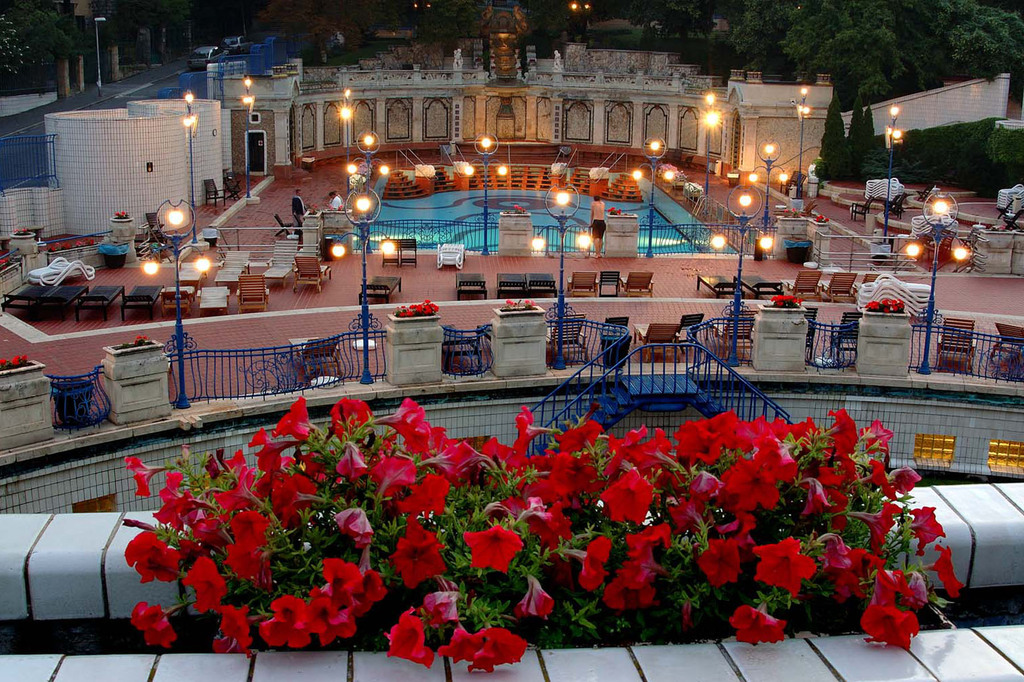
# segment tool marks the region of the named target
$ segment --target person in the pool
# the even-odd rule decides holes
[[[591,225],[591,236],[595,252],[597,259],[602,257],[603,238],[606,230],[605,215],[606,208],[603,199],[599,196],[594,196],[591,205],[590,215]]]

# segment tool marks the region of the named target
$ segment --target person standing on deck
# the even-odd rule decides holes
[[[601,258],[603,243],[603,238],[606,230],[605,215],[606,208],[605,203],[600,196],[595,196],[591,204],[590,216],[591,224],[591,236],[593,243],[595,253],[597,258]]]
[[[294,227],[302,227],[303,223],[303,215],[305,214],[306,210],[303,200],[301,197],[301,188],[295,188],[293,197],[292,198],[292,213],[294,221]]]

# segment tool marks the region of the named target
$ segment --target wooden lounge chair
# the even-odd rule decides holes
[[[619,271],[601,271],[598,284],[598,294],[602,297],[610,296],[618,297],[621,285],[621,276]],[[605,286],[614,288],[614,292],[610,294],[604,294]]]
[[[204,192],[204,204],[209,202],[212,198],[215,208],[219,199],[226,205],[226,200],[227,196],[223,190],[217,188],[215,181],[212,179],[205,179],[202,181]]]
[[[208,271],[200,271],[194,262],[181,262],[179,265],[179,279],[182,286],[187,286],[192,287],[197,291],[201,289],[208,276]]]
[[[216,314],[227,314],[229,309],[230,290],[226,287],[215,286],[211,287],[208,286],[198,293],[200,305],[199,303],[200,316],[208,312]]]
[[[225,251],[224,260],[215,278],[215,284],[221,286],[225,286],[237,285],[240,275],[249,271],[249,262],[250,252],[246,251]]]
[[[731,315],[725,318],[723,324],[712,327],[713,341],[711,350],[720,358],[730,357],[734,325],[737,330],[737,356],[742,360],[749,360],[752,347],[752,333],[754,321],[754,309],[745,308],[741,312],[738,321]]]
[[[283,286],[288,276],[291,275],[294,269],[294,259],[297,254],[298,246],[295,241],[289,240],[279,240],[275,242],[273,255],[267,269],[262,273],[264,278],[269,282],[277,282]]]
[[[651,323],[642,334],[638,334],[638,343],[642,345],[663,344],[676,344],[681,329],[679,324],[667,323]],[[641,361],[646,362],[669,359],[664,347],[647,348],[642,352]]]
[[[291,222],[285,223],[279,215],[275,212],[274,217],[280,228],[275,234],[275,237],[282,236],[282,234],[286,236],[290,234],[290,229],[295,225]]]
[[[308,284],[315,285],[318,293],[322,290],[322,282],[326,275],[329,279],[331,273],[330,266],[320,263],[316,256],[296,256],[294,259],[295,274],[293,282],[293,291],[297,291],[300,284]]]
[[[162,315],[176,312],[177,303],[176,300],[176,292],[174,286],[164,286],[160,293],[160,302]],[[188,316],[191,312],[192,304],[195,298],[195,288],[191,286],[181,286],[181,304],[182,314]]]
[[[553,275],[546,273],[526,273],[526,295],[532,298],[552,298],[557,296],[557,287]]]
[[[653,297],[653,272],[629,272],[626,279],[621,280],[621,289],[627,297],[633,297],[640,296]]]
[[[798,271],[794,281],[788,282],[783,282],[784,289],[791,295],[805,299],[819,299],[818,287],[822,273],[817,270],[812,270],[807,269]]]
[[[680,329],[678,333],[679,339],[685,342],[689,328],[702,322],[705,316],[704,313],[681,314],[679,325]]]
[[[855,294],[859,292],[860,288],[866,284],[874,283],[879,276],[880,272],[870,272],[864,274],[862,281],[854,284],[853,289]]]
[[[938,341],[937,350],[936,369],[940,371],[948,371],[962,373],[971,373],[973,369],[974,340],[973,335],[975,324],[974,320],[959,318],[946,317],[943,322],[944,330]]]
[[[1000,338],[992,347],[989,353],[989,364],[999,378],[1019,379],[1024,377],[1024,326],[1002,323],[996,323],[995,325]]]
[[[857,299],[853,287],[858,275],[854,273],[839,272],[832,275],[830,281],[826,284],[819,284],[822,299],[835,302],[839,299],[843,299],[853,301]]]
[[[269,302],[269,290],[266,284],[266,280],[264,274],[241,274],[238,281],[238,307],[239,313],[251,311],[266,312]]]
[[[299,346],[298,357],[304,382],[310,386],[314,387],[332,384],[342,380],[346,373],[343,367],[343,363],[337,338],[332,339],[312,339]]]
[[[571,274],[568,283],[568,294],[582,297],[590,297],[597,296],[598,291],[597,282],[598,273],[590,271],[578,271]]]

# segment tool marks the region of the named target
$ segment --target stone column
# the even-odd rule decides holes
[[[601,99],[595,98],[592,103],[592,143],[596,145],[602,145],[607,144],[605,127],[606,117],[606,102],[602,97]]]
[[[801,372],[805,371],[805,352],[808,323],[805,317],[806,308],[776,308],[769,305],[759,305],[752,332],[752,366],[759,371],[780,371]]]
[[[104,243],[107,243],[119,246],[128,245],[125,263],[128,264],[137,262],[137,255],[134,248],[134,241],[136,230],[133,219],[129,218],[126,219],[110,218],[110,225],[111,233],[104,238]]]
[[[631,146],[636,147],[640,147],[645,143],[646,139],[644,134],[645,124],[644,118],[645,114],[644,109],[644,101],[635,99],[631,101],[633,115],[632,119]],[[638,79],[642,88],[643,83],[643,75],[638,73]]]
[[[856,368],[859,374],[870,376],[889,376],[906,377],[909,372],[911,327],[908,313],[894,314],[864,312],[859,324]]]
[[[161,345],[154,343],[126,348],[104,347],[105,355],[102,364],[106,390],[111,402],[110,421],[116,424],[122,424],[159,419],[172,413],[169,396],[168,375],[169,362]]]
[[[525,136],[527,140],[537,140],[537,135],[538,124],[537,115],[537,97],[534,95],[526,95],[526,111]]]
[[[411,139],[414,143],[423,141],[424,111],[423,113],[424,97],[412,97],[411,123],[412,127],[411,134]]]
[[[318,101],[314,103],[315,130],[314,151],[322,151],[324,148],[324,129],[323,120],[324,102]]]
[[[85,88],[84,60],[84,56],[78,55],[76,59],[75,87],[78,92],[84,92]]]
[[[606,230],[604,240],[605,256],[609,258],[637,258],[639,248],[646,249],[646,233],[641,240],[638,215],[632,214],[624,214],[616,216],[606,215]]]
[[[666,146],[670,149],[679,149],[679,119],[680,115],[679,111],[680,107],[676,104],[668,105],[669,114],[668,114]],[[673,81],[674,87],[678,80],[678,75],[673,75]]]
[[[115,82],[121,80],[120,68],[119,67],[119,49],[117,45],[113,45],[108,48],[109,62],[110,67],[109,74],[109,82]]]
[[[417,384],[440,383],[442,378],[441,365],[441,350],[443,334],[438,315],[419,317],[399,318],[389,314],[386,330],[386,346],[387,380],[393,385],[399,386]]]
[[[532,254],[532,241],[534,233],[531,217],[528,213],[523,214],[508,212],[501,212],[498,219],[499,242],[498,252],[500,256],[528,256]]]
[[[993,274],[1010,274],[1012,270],[1015,242],[1015,232],[988,230],[981,232],[988,242],[978,243],[978,254],[987,256],[986,273]],[[1024,248],[1018,258],[1024,259]]]
[[[67,98],[70,94],[70,86],[69,63],[68,59],[62,58],[56,60],[56,74],[57,96],[62,99]]]
[[[492,320],[492,352],[493,356],[492,373],[498,378],[545,375],[547,371],[546,361],[547,327],[544,317],[544,310],[538,307],[533,310],[523,311],[503,312],[499,309],[494,309],[495,316]]]
[[[486,133],[495,134],[488,130],[487,121],[487,95],[476,95],[474,108],[475,122],[475,133],[474,137],[478,137]]]
[[[322,212],[314,213],[307,212],[303,217],[303,224],[301,228],[302,242],[298,252],[300,256],[319,256],[323,233],[324,220]]]
[[[43,374],[45,365],[31,360],[27,366],[15,369],[0,371],[0,439],[3,449],[13,448],[53,438],[52,414],[50,408],[50,382]]]
[[[1024,232],[1015,232],[1014,237],[1013,250],[1011,258],[1011,273],[1017,275],[1024,275]]]

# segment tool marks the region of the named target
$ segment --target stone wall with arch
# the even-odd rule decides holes
[[[632,138],[633,118],[634,114],[632,102],[615,101],[606,103],[605,110],[605,136],[604,143],[631,146],[634,142]]]
[[[431,98],[423,101],[423,114],[422,118],[423,124],[422,136],[424,140],[435,140],[446,141],[450,139],[451,123],[451,111],[452,103],[450,98]]]
[[[669,139],[669,106],[661,104],[647,104],[644,108],[644,126],[643,135],[644,141],[653,138],[659,138],[666,141]]]
[[[412,122],[412,109],[411,100],[406,98],[395,98],[386,100],[385,111],[385,131],[384,138],[385,142],[406,141],[411,141],[413,129]]]

